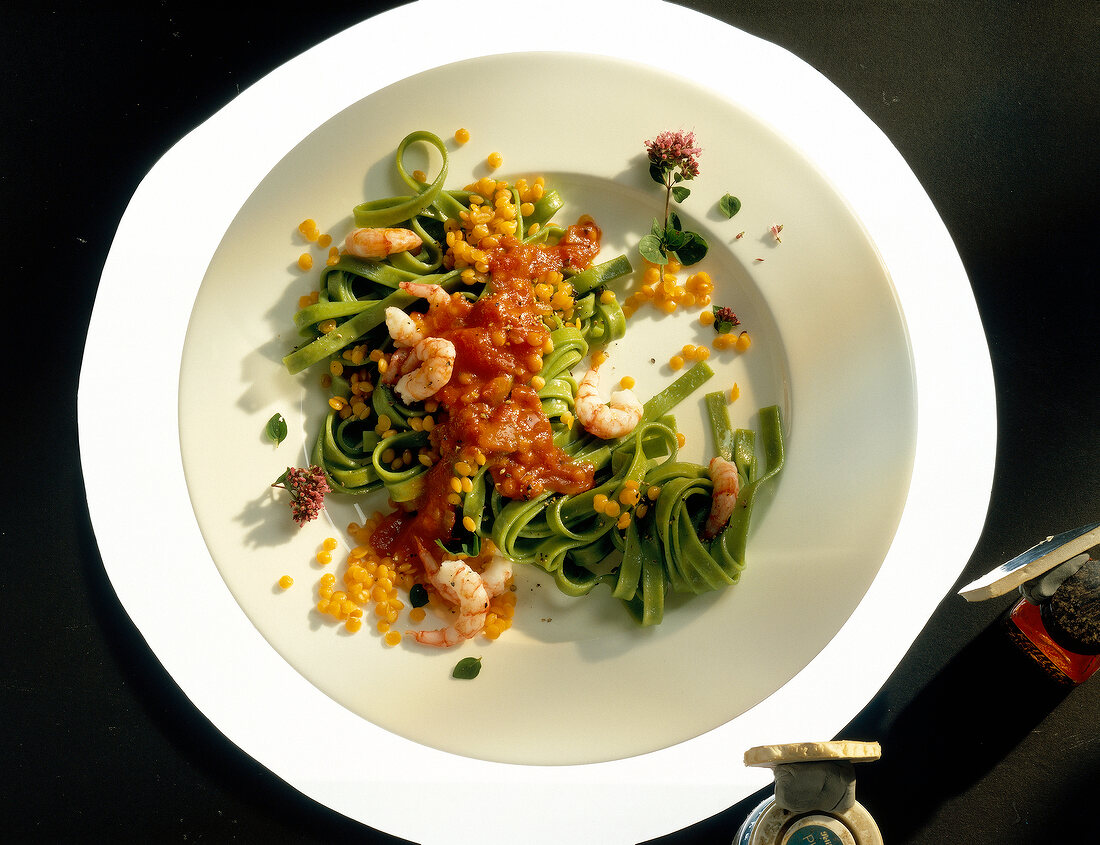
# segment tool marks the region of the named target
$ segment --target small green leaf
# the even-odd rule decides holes
[[[285,486],[288,476],[290,468],[286,468],[288,469],[281,474],[271,486],[274,487],[281,487]]]
[[[741,207],[741,203],[738,198],[726,193],[719,201],[719,209],[727,218],[731,218],[738,213]]]
[[[666,233],[664,243],[667,250],[676,251],[684,246],[690,236],[690,233],[686,233],[678,229],[674,229],[670,228]]]
[[[272,441],[276,447],[286,438],[288,431],[287,423],[281,414],[275,413],[268,421],[266,425],[266,431],[267,435]]]
[[[467,532],[464,528],[460,528],[459,536],[454,538],[450,547],[444,544],[440,539],[436,539],[436,544],[445,552],[449,555],[461,555],[475,557],[480,553],[480,537],[475,533],[471,532]]]
[[[661,265],[667,264],[668,260],[664,253],[662,239],[655,235],[651,234],[643,237],[639,244],[639,253],[647,260],[654,264]]]
[[[409,591],[409,600],[412,607],[417,608],[426,605],[429,601],[429,595],[424,585],[417,583],[412,585]]]
[[[658,184],[665,185],[665,169],[656,164],[651,163],[649,169],[649,173],[652,179]]]
[[[665,231],[665,224],[664,224],[656,218],[654,218],[651,228],[651,234],[659,238],[663,238]]]
[[[452,677],[465,680],[473,679],[477,677],[481,668],[481,657],[476,658],[468,657],[460,660],[456,665],[452,671]]]
[[[672,188],[672,195],[674,200],[678,203],[682,203],[690,194],[690,190],[681,186]]]
[[[666,235],[669,230],[674,230],[679,231],[683,229],[679,215],[675,212],[670,212],[668,215],[668,219],[666,229]]]
[[[705,239],[699,234],[695,232],[686,232],[687,239],[685,244],[676,250],[677,257],[682,265],[689,266],[696,264],[705,257],[709,249],[709,245]]]

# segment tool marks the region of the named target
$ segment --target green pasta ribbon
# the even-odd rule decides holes
[[[729,523],[710,541],[700,537],[712,504],[713,485],[706,467],[680,460],[674,410],[715,374],[705,362],[698,362],[645,402],[641,419],[631,434],[613,441],[594,437],[573,421],[578,383],[572,372],[593,349],[625,337],[625,317],[616,297],[603,297],[603,290],[634,270],[624,255],[567,274],[574,293],[570,323],[548,316],[553,349],[543,355],[538,397],[550,422],[555,445],[575,460],[592,465],[594,487],[575,496],[546,492],[529,500],[506,499],[495,488],[488,466],[477,466],[460,498],[455,543],[463,549],[476,549],[485,537],[516,563],[541,567],[565,595],[583,596],[603,583],[643,627],[661,623],[669,594],[695,595],[736,585],[744,569],[751,514],[761,488],[780,472],[785,458],[779,406],[761,408],[759,432],[732,428],[724,394],[706,393],[705,401],[718,454],[736,465],[742,485]],[[437,135],[423,130],[410,133],[397,145],[396,172],[410,193],[361,203],[352,210],[357,227],[409,227],[424,245],[417,255],[402,252],[377,261],[343,255],[320,271],[318,296],[293,316],[301,344],[282,359],[291,375],[326,364],[332,396],[354,404],[352,413],[329,410],[320,427],[309,458],[323,469],[333,491],[353,497],[384,490],[393,502],[409,505],[420,496],[428,469],[418,457],[432,443],[423,405],[405,405],[382,380],[380,366],[366,351],[393,349],[385,323],[386,308],[408,309],[417,299],[400,288],[402,282],[434,283],[475,300],[491,292],[488,284],[464,284],[458,271],[444,269],[446,225],[470,210],[473,191],[447,190],[448,154]],[[511,188],[518,232],[526,243],[552,243],[566,231],[552,220],[565,201],[550,189],[523,216],[518,190]],[[439,171],[428,185],[417,181],[404,167],[405,152],[415,143],[428,143],[443,157]],[[352,383],[370,375],[369,397]],[[758,433],[766,469],[760,474],[756,454]]]

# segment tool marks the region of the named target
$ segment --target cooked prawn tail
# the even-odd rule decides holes
[[[404,281],[399,283],[401,289],[414,296],[426,299],[432,308],[443,306],[450,301],[450,295],[440,284]]]
[[[451,626],[432,631],[417,631],[412,633],[418,642],[439,647],[449,647],[474,636],[484,629],[490,602],[490,597],[480,574],[473,570],[465,561],[454,558],[445,558],[437,564],[420,545],[421,558],[429,572],[429,580],[444,598],[456,606],[458,614]]]
[[[577,418],[586,431],[602,439],[612,439],[624,436],[634,430],[644,413],[644,407],[631,390],[621,390],[613,393],[608,404],[602,402],[599,395],[599,382],[598,365],[592,365],[579,384],[576,396],[574,411]]]
[[[442,648],[452,647],[462,642],[467,638],[460,634],[455,627],[451,626],[434,630],[420,630],[411,632],[414,638],[419,644]]]
[[[487,592],[490,598],[500,595],[506,591],[513,576],[513,561],[497,551],[493,556],[488,566],[482,571],[481,576]]]
[[[385,319],[388,332],[397,348],[412,347],[425,338],[424,333],[413,317],[399,308],[390,306],[385,309]]]
[[[424,400],[434,395],[448,383],[452,375],[456,356],[456,348],[450,340],[437,337],[426,337],[414,346],[415,359],[420,362],[417,368],[403,374],[396,384],[396,390],[404,403],[409,403]]]
[[[398,228],[378,228],[369,227],[354,229],[345,239],[345,249],[350,255],[370,260],[380,260],[397,253],[415,250],[421,246],[422,240],[416,233],[408,229]]]
[[[740,479],[736,464],[716,455],[708,464],[708,472],[713,484],[712,503],[702,536],[706,540],[712,539],[720,533],[728,521],[736,504],[740,489]]]

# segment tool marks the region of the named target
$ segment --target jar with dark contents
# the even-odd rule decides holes
[[[1049,537],[961,589],[959,593],[970,602],[999,597],[1018,589],[1021,597],[1003,616],[1002,627],[1016,647],[1057,684],[1072,686],[1085,682],[1100,666],[1100,523],[1094,523]]]
[[[1048,595],[1025,595],[1013,606],[1006,619],[1007,632],[1020,649],[1031,657],[1050,677],[1063,684],[1076,685],[1088,679],[1100,666],[1100,562],[1094,548],[1081,561],[1071,560],[1062,565],[1075,569]]]

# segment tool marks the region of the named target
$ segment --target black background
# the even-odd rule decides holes
[[[106,580],[86,511],[77,444],[75,401],[84,339],[99,277],[117,223],[141,178],[173,143],[270,70],[389,4],[333,2],[282,7],[210,7],[163,0],[123,9],[96,4],[7,2],[0,7],[2,252],[5,293],[4,441],[5,503],[0,518],[2,642],[0,837],[8,841],[397,842],[305,799],[233,747],[193,708],[144,645]],[[972,282],[992,356],[998,399],[998,439],[995,484],[987,522],[959,586],[1050,534],[1100,519],[1096,295],[1098,6],[1090,2],[753,2],[684,4],[785,47],[823,72],[870,116],[906,158],[946,223]],[[1083,835],[1100,778],[1100,680],[1059,694],[1003,660],[988,628],[1010,600],[969,605],[951,592],[883,688],[842,735],[882,741],[885,758],[860,769],[858,796],[878,818],[888,843],[1059,843]],[[758,795],[684,831],[654,840],[667,845],[728,842]],[[492,839],[523,842],[523,831],[496,830],[489,796],[471,815]],[[666,33],[654,26],[654,49],[687,49],[691,33]],[[944,466],[945,485],[957,468]]]

